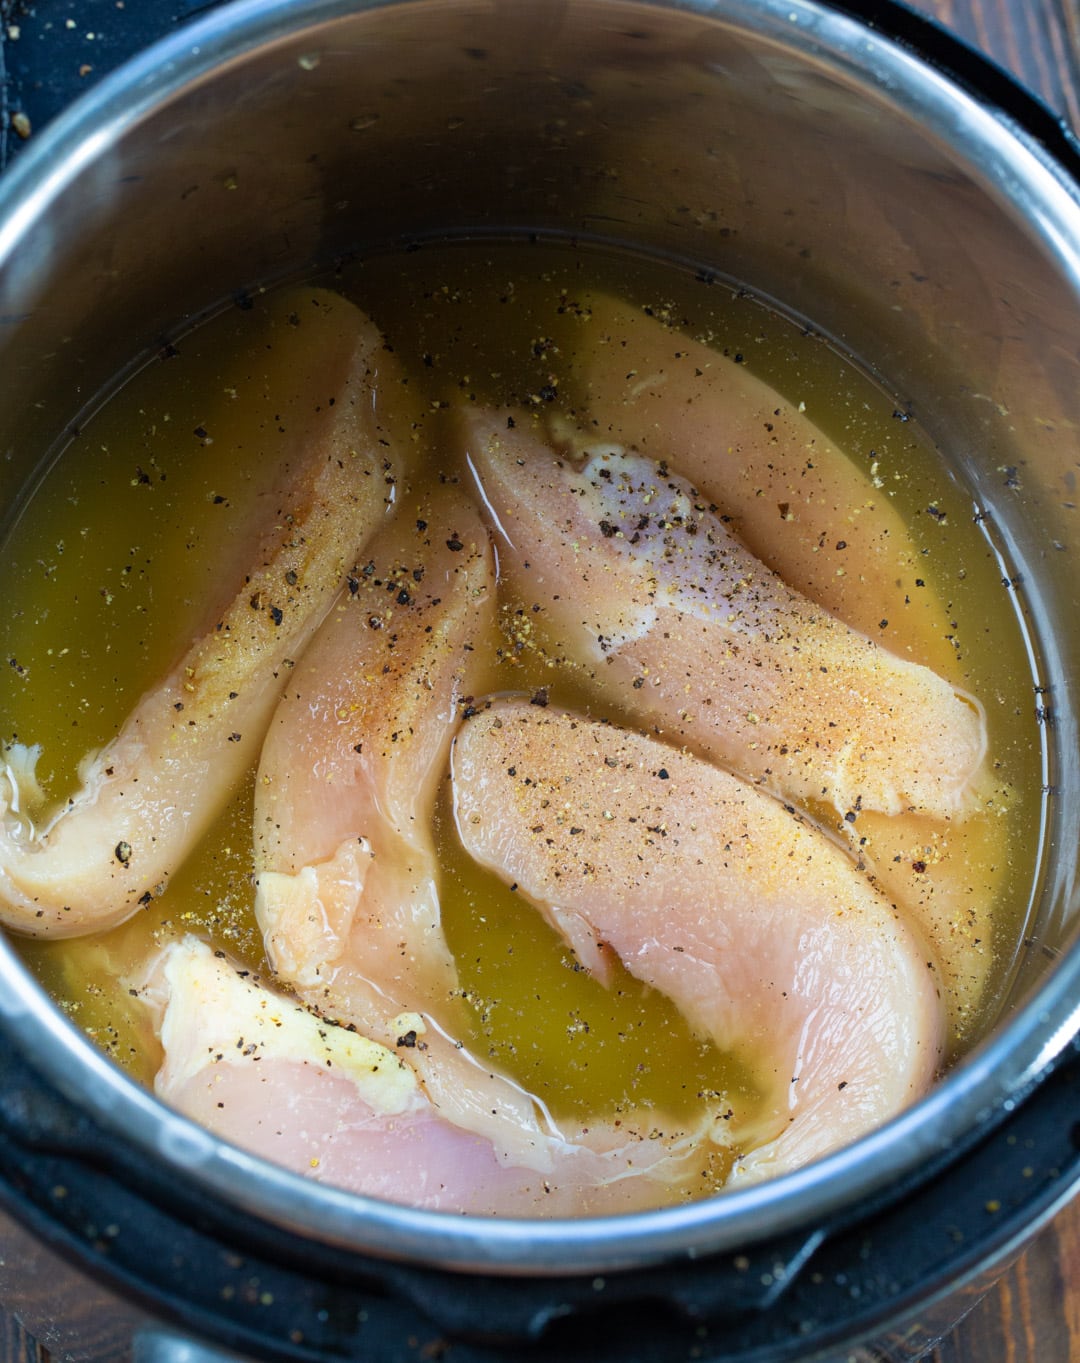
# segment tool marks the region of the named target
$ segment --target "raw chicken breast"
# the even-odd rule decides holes
[[[291,677],[267,733],[257,776],[254,823],[257,914],[271,963],[279,976],[320,1006],[368,1026],[385,1013],[384,999],[401,1008],[446,1010],[458,982],[440,922],[432,823],[437,785],[444,772],[449,745],[494,628],[495,592],[494,566],[488,532],[468,500],[448,489],[438,503],[407,510],[369,546],[367,562],[356,574]],[[373,1015],[360,1000],[374,989]]]
[[[788,583],[860,632],[907,652],[915,639],[915,659],[936,667],[949,658],[949,619],[937,598],[920,584],[918,549],[881,483],[850,459],[798,408],[755,375],[746,357],[731,358],[613,296],[591,297],[587,325],[582,327],[568,382],[574,409],[591,442],[615,442],[669,465],[724,510],[725,521],[741,542]]]
[[[258,503],[239,567],[226,579],[205,629],[161,683],[142,697],[114,740],[83,763],[80,790],[38,828],[23,812],[33,792],[34,749],[9,750],[0,816],[0,918],[6,925],[35,934],[70,935],[114,926],[162,892],[169,875],[223,807],[240,776],[251,766],[288,671],[336,597],[358,548],[386,516],[398,471],[383,417],[383,391],[398,382],[396,367],[374,326],[353,306],[332,294],[314,292],[302,332],[302,388],[281,405],[289,413],[276,484]]]
[[[928,669],[898,658],[791,589],[732,536],[713,506],[665,465],[615,447],[584,451],[584,462],[557,456],[529,427],[529,418],[479,412],[468,419],[468,454],[503,539],[499,560],[524,602],[539,607],[556,645],[584,663],[596,688],[636,718],[645,719],[672,742],[683,743],[790,799],[815,802],[854,818],[861,809],[948,815],[965,809],[987,745],[979,706]]]
[[[433,1210],[527,1216],[591,1215],[643,1209],[671,1195],[666,1183],[683,1175],[687,1153],[653,1140],[630,1141],[601,1124],[574,1141],[547,1134],[538,1140],[529,1165],[511,1163],[488,1138],[465,1131],[445,1119],[428,1099],[410,1067],[389,1050],[352,1029],[331,1024],[231,965],[204,943],[190,937],[168,945],[136,988],[153,1013],[165,1057],[154,1084],[158,1096],[219,1136],[302,1175],[359,1193]]]
[[[257,916],[274,974],[321,1014],[351,1024],[402,1055],[421,1079],[430,1100],[458,1126],[484,1134],[498,1127],[502,1149],[523,1161],[545,1140],[532,1098],[463,1049],[455,1039],[460,1006],[456,969],[442,932],[432,823],[437,786],[444,777],[450,741],[494,644],[495,576],[489,535],[472,504],[448,485],[435,503],[408,508],[369,546],[369,556],[291,677],[267,735],[257,776],[254,819]]]
[[[925,1092],[936,1070],[942,1035],[942,1014],[933,972],[920,945],[842,851],[771,797],[727,773],[648,738],[526,701],[493,701],[467,721],[454,743],[452,761],[456,821],[467,851],[533,902],[574,947],[585,967],[603,973],[607,952],[614,952],[631,973],[670,996],[698,1031],[745,1058],[763,1086],[762,1112],[733,1136],[743,1149],[732,1179],[737,1182],[790,1171],[869,1132]]]

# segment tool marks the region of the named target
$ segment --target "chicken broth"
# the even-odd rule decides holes
[[[573,465],[587,456],[601,478],[630,480],[623,450],[636,445],[663,473],[705,483],[665,442],[668,396],[712,354],[770,386],[825,437],[799,455],[801,469],[825,480],[854,466],[870,500],[899,520],[913,548],[906,582],[875,581],[848,522],[821,528],[804,580],[787,583],[835,612],[909,664],[921,664],[981,707],[989,756],[973,813],[902,812],[785,791],[772,765],[754,780],[794,806],[842,859],[931,944],[936,989],[945,1000],[945,1060],[971,1042],[992,1018],[1007,983],[1036,877],[1044,761],[1030,652],[1009,570],[993,542],[993,508],[973,506],[905,405],[810,329],[707,277],[607,250],[533,241],[444,245],[350,263],[329,278],[247,299],[161,350],[86,421],[21,510],[3,547],[9,607],[0,626],[5,669],[0,721],[13,767],[26,762],[23,745],[40,744],[32,818],[78,789],[84,756],[104,745],[206,622],[223,564],[234,570],[268,479],[268,447],[291,427],[290,393],[321,381],[298,363],[318,289],[331,288],[360,306],[385,338],[399,370],[382,395],[384,430],[408,455],[392,486],[399,534],[379,560],[361,550],[345,591],[369,624],[391,625],[390,596],[406,602],[423,575],[410,535],[449,486],[491,515],[499,586],[497,610],[478,630],[458,718],[492,696],[527,696],[535,722],[568,714],[657,736],[673,750],[717,760],[708,739],[638,708],[639,694],[610,685],[613,669],[585,663],[557,609],[531,591],[481,457],[462,461],[461,412],[500,411],[497,440],[539,437]],[[440,1005],[438,1025],[531,1096],[560,1124],[658,1113],[684,1131],[737,1116],[750,1131],[768,1079],[768,1045],[719,1046],[700,1016],[599,940],[600,957],[560,919],[546,923],[513,877],[466,839],[446,772],[430,815],[438,867],[438,910],[456,974]],[[133,979],[157,947],[193,934],[272,986],[253,882],[252,837],[259,836],[257,751],[229,801],[180,866],[118,927],[60,940],[19,938],[26,962],[79,1025],[143,1082],[152,1082],[163,1052]],[[742,509],[727,505],[722,476],[694,504],[784,577],[784,551],[770,545],[805,515],[798,501],[760,486]],[[688,1176],[645,1202],[679,1199],[723,1185],[737,1155],[715,1137]],[[307,983],[300,997],[347,1024],[343,996]],[[604,552],[627,538],[601,518]],[[399,1053],[415,1059],[416,1033],[405,1024]],[[657,369],[659,346],[680,375]]]

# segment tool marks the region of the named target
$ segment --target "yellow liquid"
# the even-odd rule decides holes
[[[965,1025],[965,1042],[993,1015],[1021,937],[1036,872],[1043,760],[1028,644],[999,559],[966,498],[914,420],[898,419],[898,401],[825,341],[747,297],[663,264],[561,244],[509,242],[449,245],[357,263],[323,283],[342,291],[373,317],[403,363],[428,444],[447,439],[448,413],[463,400],[573,410],[564,382],[594,291],[617,293],[741,361],[807,413],[856,463],[873,464],[925,560],[925,581],[950,608],[950,680],[978,696],[986,706],[990,744],[1011,797],[995,833],[1005,860],[993,912],[993,969],[979,1014]],[[44,746],[38,775],[52,800],[74,788],[78,760],[112,736],[141,692],[160,678],[187,644],[248,490],[259,478],[259,427],[274,418],[273,385],[287,383],[275,345],[286,322],[270,296],[211,321],[147,365],[91,418],[30,500],[2,551],[9,609],[0,625],[0,737]],[[463,982],[462,1041],[521,1082],[556,1114],[584,1115],[650,1105],[682,1118],[752,1102],[755,1081],[740,1062],[693,1034],[667,1000],[625,974],[608,990],[591,977],[532,909],[464,856],[444,808],[437,820],[444,925]],[[159,941],[193,930],[250,967],[264,965],[251,888],[251,783],[158,900],[121,928],[93,939],[21,944],[26,961],[62,1006],[126,1068],[148,1082],[161,1058],[144,1016],[117,981]],[[548,688],[551,703],[590,707],[574,671],[558,667],[510,602],[505,605],[505,644],[491,661],[491,689]]]

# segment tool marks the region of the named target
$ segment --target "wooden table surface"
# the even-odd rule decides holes
[[[1080,1363],[1080,1199],[1059,1214],[952,1333],[927,1356],[926,1363]],[[1080,132],[1080,0],[906,0],[910,7],[926,14],[1005,67]],[[47,1356],[11,1317],[0,1311],[0,1363],[48,1363]],[[0,0],[0,18],[9,19],[15,0]]]

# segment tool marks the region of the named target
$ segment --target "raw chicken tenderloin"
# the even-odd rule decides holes
[[[587,321],[580,328],[566,382],[578,420],[592,442],[615,442],[670,465],[724,510],[725,521],[743,544],[785,581],[859,631],[906,654],[915,640],[914,658],[935,668],[948,668],[952,654],[950,618],[933,592],[921,583],[919,551],[871,459],[862,468],[846,456],[796,403],[787,400],[753,372],[751,355],[731,357],[619,299],[603,294],[590,298]]]
[[[491,643],[495,619],[494,563],[488,531],[467,499],[448,488],[436,503],[407,509],[368,546],[366,563],[353,577],[288,682],[267,733],[256,779],[254,827],[257,914],[270,960],[280,978],[306,991],[320,1007],[340,1008],[357,977],[403,1008],[446,1010],[458,978],[441,927],[432,826],[435,796],[461,710],[476,688],[476,673]]]
[[[437,787],[444,775],[451,737],[477,686],[478,670],[494,648],[495,580],[490,536],[471,502],[448,486],[435,503],[406,510],[369,547],[369,559],[327,619],[291,678],[269,728],[257,776],[254,820],[257,916],[274,974],[321,1014],[356,1026],[382,1043],[400,1050],[441,1112],[463,1127],[487,1133],[497,1123],[503,1150],[524,1161],[546,1149],[534,1101],[514,1084],[482,1065],[455,1041],[458,977],[442,931],[432,824]]]
[[[397,464],[384,431],[382,390],[397,382],[396,366],[372,323],[345,300],[326,294],[320,321],[305,321],[304,338],[318,360],[314,390],[297,396],[276,488],[258,504],[245,565],[229,579],[207,627],[162,682],[141,698],[114,739],[82,763],[80,790],[38,829],[21,812],[33,782],[33,749],[9,753],[4,797],[0,802],[0,921],[33,934],[65,936],[111,928],[162,892],[169,876],[218,813],[256,754],[288,671],[330,607],[360,546],[385,517],[394,497]]]
[[[662,463],[609,447],[585,453],[583,463],[559,456],[528,428],[529,417],[485,412],[467,417],[469,458],[503,539],[499,561],[526,605],[539,606],[556,645],[584,663],[594,684],[630,714],[645,719],[670,741],[687,745],[790,799],[818,802],[848,817],[865,808],[892,814],[910,810],[946,817],[965,809],[986,750],[985,726],[980,708],[927,668],[900,659],[791,589],[733,537],[712,505]]]
[[[607,951],[613,951],[631,973],[668,995],[698,1031],[745,1058],[763,1088],[763,1111],[740,1141],[754,1147],[737,1161],[733,1181],[752,1180],[793,1170],[867,1133],[924,1093],[936,1072],[942,1033],[942,1013],[933,973],[919,944],[838,847],[771,797],[716,767],[643,736],[525,701],[495,701],[465,723],[451,751],[455,816],[466,850],[534,903],[575,948],[584,966],[602,972]]]
[[[431,1105],[413,1071],[389,1049],[348,1028],[333,1025],[237,970],[205,944],[190,937],[166,946],[137,991],[153,1011],[165,1058],[154,1083],[158,1096],[222,1138],[307,1177],[362,1194],[433,1210],[525,1216],[571,1216],[639,1210],[670,1198],[667,1185],[681,1159],[655,1141],[606,1151],[547,1138],[543,1171],[506,1162],[490,1139],[455,1127]]]

